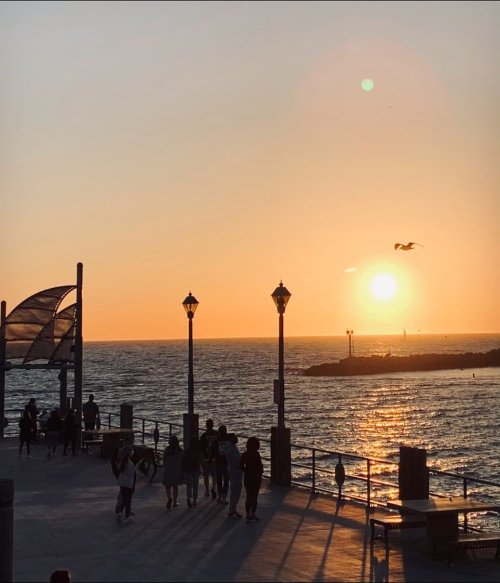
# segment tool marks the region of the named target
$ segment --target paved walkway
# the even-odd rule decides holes
[[[18,439],[0,440],[0,478],[15,479],[14,582],[48,581],[51,572],[57,568],[70,568],[74,582],[233,581],[287,581],[495,582],[500,580],[500,561],[493,559],[494,549],[485,549],[458,561],[450,568],[445,562],[431,560],[422,529],[390,533],[392,544],[388,555],[380,541],[370,550],[369,534],[364,507],[347,502],[337,510],[335,500],[322,495],[311,497],[307,490],[264,486],[259,497],[260,522],[247,524],[245,520],[227,519],[227,508],[201,495],[197,508],[187,508],[184,488],[182,486],[179,507],[167,510],[160,475],[151,485],[145,477],[139,478],[133,504],[136,515],[136,523],[117,525],[114,518],[114,506],[118,489],[108,462],[96,454],[62,457],[60,452],[48,461],[44,445],[34,445],[31,460],[19,460],[17,455]],[[243,492],[240,509],[245,509]]]

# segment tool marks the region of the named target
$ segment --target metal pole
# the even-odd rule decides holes
[[[192,326],[193,313],[189,311],[188,315],[189,321],[189,329],[188,352],[189,353],[188,360],[188,414],[191,415],[194,413],[194,386],[193,363],[193,324]],[[187,444],[184,445],[187,447]]]
[[[285,390],[284,375],[284,317],[282,312],[280,312],[279,317],[279,388],[278,417],[278,428],[281,429],[285,427],[284,390]]]
[[[82,325],[82,314],[83,310],[82,303],[83,273],[83,264],[78,262],[77,267],[76,312],[74,366],[74,394],[73,407],[75,411],[77,430],[76,440],[79,445],[81,442],[82,404],[83,382],[83,348]]]
[[[5,335],[6,315],[6,302],[2,300],[1,304],[0,337],[0,438],[4,438],[4,428],[5,406],[5,374],[6,352],[6,339]]]
[[[10,479],[0,479],[0,582],[9,583],[13,581],[13,550],[14,528],[14,511],[13,507],[14,493],[14,480]]]

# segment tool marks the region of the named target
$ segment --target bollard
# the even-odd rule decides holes
[[[14,515],[13,503],[14,497],[14,481],[11,479],[0,479],[0,581],[3,583],[11,583],[13,580],[13,537]]]

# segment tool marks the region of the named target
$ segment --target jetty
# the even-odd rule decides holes
[[[491,367],[500,367],[500,347],[484,353],[474,353],[470,352],[456,354],[442,353],[420,354],[405,356],[380,355],[362,356],[351,356],[332,363],[325,363],[309,367],[302,372],[306,376],[349,376],[393,373],[453,369],[465,369]]]
[[[450,568],[445,560],[432,560],[425,537],[415,529],[391,532],[389,550],[379,539],[371,546],[369,517],[386,515],[388,511],[380,508],[368,516],[363,505],[348,501],[338,505],[335,497],[312,493],[300,487],[285,488],[264,483],[258,501],[259,523],[227,518],[227,507],[203,496],[202,479],[198,506],[187,508],[185,486],[180,486],[179,507],[166,510],[165,495],[160,475],[151,484],[148,477],[139,476],[132,505],[135,515],[135,523],[117,525],[114,514],[118,486],[111,472],[109,461],[96,454],[61,457],[60,452],[47,460],[45,443],[34,443],[31,458],[18,460],[18,438],[0,439],[0,479],[11,479],[15,481],[13,582],[46,582],[56,568],[69,568],[74,582],[227,582],[290,582],[294,581],[365,582],[437,582],[492,583],[500,580],[500,561],[493,559],[493,549],[480,549],[456,560]],[[244,490],[238,508],[244,510]]]

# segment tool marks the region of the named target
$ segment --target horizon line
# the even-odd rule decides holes
[[[86,340],[84,337],[84,342],[155,342],[178,341],[185,341],[188,337],[175,337],[173,338],[139,338],[117,339],[106,339],[102,340],[90,339]],[[406,332],[406,339],[410,336],[442,336],[485,335],[500,335],[500,332],[420,332],[410,333]],[[243,336],[239,337],[198,337],[193,340],[196,341],[231,340],[276,340],[277,336]],[[345,334],[327,335],[289,335],[284,339],[327,338],[344,338]],[[377,337],[384,336],[403,337],[402,333],[383,333],[355,334],[354,332],[353,336],[358,337]]]

